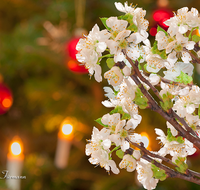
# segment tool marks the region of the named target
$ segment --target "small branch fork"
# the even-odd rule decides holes
[[[174,167],[178,167],[169,159],[153,153],[149,151],[144,147],[143,143],[140,143],[140,145],[136,143],[134,143],[128,138],[124,139],[134,146],[140,149],[142,153],[142,158],[153,164],[161,169],[162,169],[166,172],[168,179],[169,177],[174,178],[178,178],[195,183],[199,185],[200,185],[200,179],[197,177],[200,177],[200,173],[198,173],[188,169],[186,170],[186,174],[182,174],[168,167],[162,163],[159,162],[152,158],[154,158],[161,159],[162,161],[167,163]]]
[[[125,54],[126,58],[132,66],[133,68],[132,75],[130,76],[138,86],[143,94],[145,95],[148,100],[149,106],[149,108],[158,113],[167,120],[170,124],[174,126],[177,131],[179,131],[180,135],[186,138],[196,146],[199,148],[200,148],[200,140],[198,136],[196,134],[191,127],[190,128],[186,122],[185,122],[184,118],[180,118],[171,108],[168,113],[162,109],[150,94],[144,87],[141,82],[141,81],[145,83],[152,89],[155,94],[159,99],[159,100],[163,102],[162,98],[160,97],[159,92],[149,81],[144,78],[138,68],[138,62],[134,63],[126,54],[125,50],[123,50],[121,51]],[[182,124],[185,128],[185,129],[180,125]],[[175,120],[177,119],[178,121]],[[178,123],[180,122],[181,124]]]

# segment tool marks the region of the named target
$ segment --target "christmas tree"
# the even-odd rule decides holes
[[[81,67],[73,57],[75,53],[72,43],[86,31],[90,31],[92,27],[96,22],[101,28],[103,26],[99,17],[109,17],[113,15],[119,15],[119,12],[115,9],[113,0],[108,1],[104,0],[99,1],[95,0],[27,0],[1,0],[0,7],[0,100],[0,127],[1,131],[0,136],[1,155],[0,172],[7,170],[8,154],[10,143],[16,136],[21,139],[23,146],[23,164],[20,176],[26,176],[26,179],[21,179],[21,189],[26,190],[51,190],[58,189],[81,190],[91,189],[92,190],[119,190],[126,189],[130,190],[143,189],[140,185],[135,183],[135,174],[130,175],[123,171],[117,176],[113,174],[109,176],[105,171],[100,168],[94,170],[85,154],[86,139],[90,138],[91,133],[93,126],[98,126],[96,119],[108,111],[101,105],[101,101],[105,100],[102,86],[108,85],[106,81],[99,85],[91,76],[91,81],[88,77],[88,72]],[[61,169],[55,165],[55,160],[58,138],[58,133],[61,125],[66,119],[73,127],[73,137],[70,141],[71,146],[67,166]],[[152,119],[152,113],[141,110],[143,116],[142,127],[140,132],[147,131],[149,135],[149,150],[154,150],[158,149],[157,142],[152,141],[155,139],[154,128],[165,124],[165,121],[161,118]],[[159,4],[152,0],[145,0],[137,2],[135,1],[129,3],[137,4],[148,11],[147,17],[151,22],[152,28],[156,24],[152,17],[153,11],[159,8]],[[176,180],[172,180],[169,185],[167,181],[159,184],[157,189],[181,188],[184,189],[199,189],[198,185],[193,184]],[[171,2],[167,5],[169,10],[175,10],[180,7],[186,6],[191,7],[198,7],[199,2],[188,0],[181,2]],[[198,161],[198,151],[195,156],[191,157],[192,165],[196,170],[200,168]],[[5,190],[9,188],[5,178],[0,181],[0,188]],[[197,72],[195,74],[195,83],[199,83],[199,76]],[[4,178],[4,173],[2,173],[0,178]]]

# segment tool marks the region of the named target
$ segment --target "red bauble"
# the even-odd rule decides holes
[[[11,106],[13,101],[12,94],[9,88],[3,84],[1,82],[0,87],[0,115],[4,114],[5,113],[9,110]]]
[[[84,66],[85,65],[81,65],[81,63],[79,63],[76,59],[76,55],[78,51],[76,50],[76,46],[80,38],[76,37],[72,38],[66,45],[66,50],[65,48],[66,53],[70,58],[70,60],[68,60],[67,59],[66,64],[70,71],[81,74],[85,74],[89,72],[88,71]]]
[[[88,73],[88,69],[86,69],[84,65],[79,65],[82,63],[80,63],[76,60],[72,60],[74,59],[67,61],[66,60],[66,64],[69,69],[73,72],[81,74],[85,74]]]
[[[171,17],[173,17],[173,13],[172,10],[168,9],[158,9],[156,10],[155,10],[153,14],[153,18],[161,27],[168,28],[168,26],[163,23]]]
[[[169,17],[173,17],[173,13],[172,10],[165,8],[161,8],[163,9],[158,9],[153,12],[153,18],[156,23],[150,30],[150,34],[153,36],[155,36],[157,32],[157,25],[159,25],[161,27],[165,30],[169,29],[168,28],[168,26],[164,24],[165,21],[169,19],[171,18]]]
[[[66,53],[71,57],[69,58],[76,60],[76,55],[77,53],[76,46],[80,38],[76,37],[74,38],[73,38],[67,43],[66,47],[65,51],[66,49]]]

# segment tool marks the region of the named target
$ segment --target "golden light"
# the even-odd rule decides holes
[[[72,133],[73,129],[72,125],[68,124],[64,124],[62,127],[62,130],[63,134],[68,135]]]
[[[148,134],[146,132],[142,132],[141,134],[142,138],[142,142],[144,143],[144,147],[147,149],[150,149],[150,140],[148,139],[150,139]]]
[[[59,138],[71,141],[73,138],[73,126],[70,121],[70,119],[66,119],[61,123],[60,128],[60,130],[58,134],[58,136]]]
[[[6,98],[2,101],[2,105],[6,108],[10,108],[12,104],[12,100],[7,98]]]
[[[21,154],[22,150],[21,145],[20,147],[20,143],[16,142],[13,142],[11,145],[11,152],[12,154],[17,156],[17,155]]]

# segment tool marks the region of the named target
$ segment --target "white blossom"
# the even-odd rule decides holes
[[[88,68],[90,74],[92,75],[95,73],[94,77],[97,82],[101,82],[102,80],[101,73],[101,69],[100,65],[97,64],[99,57],[103,56],[102,55],[101,53],[104,52],[107,46],[105,42],[110,36],[110,33],[106,30],[99,31],[99,28],[97,24],[96,24],[89,33],[89,35],[84,38],[80,39],[76,47],[76,48],[78,52],[76,55],[77,60],[82,63],[84,63],[86,68]]]
[[[107,79],[108,79],[109,84],[113,85],[111,86],[116,86],[120,85],[123,80],[123,75],[119,67],[115,66],[113,67],[108,71],[104,74],[104,78]]]
[[[141,160],[138,163],[137,161],[137,165],[136,169],[138,173],[138,176],[137,177],[140,183],[142,183],[143,187],[148,190],[150,190],[155,189],[157,184],[159,180],[154,178],[153,177],[153,171],[151,169],[151,163],[150,163],[143,159],[139,159]]]
[[[120,162],[119,166],[122,170],[122,168],[126,168],[128,172],[133,172],[135,170],[136,166],[136,161],[131,155],[127,154],[125,156],[124,154],[122,161]]]

